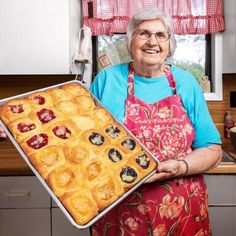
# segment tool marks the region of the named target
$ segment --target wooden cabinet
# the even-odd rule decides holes
[[[236,186],[235,175],[218,175],[213,174],[209,175],[205,175],[205,179],[207,184],[209,196],[209,211],[210,219],[212,227],[212,232],[214,236],[221,236],[223,235],[232,236],[236,235],[236,223],[235,225],[236,219]]]
[[[0,209],[0,235],[5,236],[50,236],[50,209]]]
[[[64,235],[73,236],[90,236],[89,229],[79,230],[72,225],[50,197],[50,196],[35,176],[15,176],[13,177],[0,177],[0,236],[66,236]]]
[[[59,208],[52,208],[52,236],[66,236],[64,235],[73,236],[89,236],[90,234],[89,229],[86,229],[82,230],[78,229],[71,224]]]
[[[223,34],[223,38],[222,41],[223,49],[222,55],[223,53],[223,73],[236,73],[236,22],[236,1],[234,0],[226,0],[228,1],[223,1],[224,3],[224,13],[225,18],[226,30]]]
[[[46,191],[35,177],[27,176],[29,177],[0,177],[0,235],[7,236],[32,236],[51,236],[51,221],[50,206],[51,202],[50,197]]]

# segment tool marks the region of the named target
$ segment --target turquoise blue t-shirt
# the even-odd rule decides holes
[[[204,95],[199,84],[192,74],[171,64],[171,71],[175,79],[177,94],[180,95],[183,104],[195,130],[195,138],[192,147],[194,149],[211,145],[212,144],[221,144],[220,135],[213,122],[208,110]],[[125,111],[125,101],[127,97],[128,69],[128,64],[119,64],[104,69],[97,74],[90,88],[91,91],[114,116],[122,123],[123,123]],[[147,103],[154,103],[173,94],[167,79],[165,75],[157,78],[146,78],[135,75],[134,78],[134,90],[135,96]]]

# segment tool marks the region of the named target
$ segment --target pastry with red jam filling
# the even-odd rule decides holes
[[[19,141],[33,134],[34,133],[38,132],[41,130],[41,126],[38,122],[28,118],[29,117],[22,117],[9,123],[8,127],[16,140]]]
[[[15,99],[5,104],[0,107],[0,116],[4,123],[7,124],[10,122],[20,118],[23,117],[27,116],[31,111],[31,107],[29,103],[22,99]]]
[[[33,107],[37,108],[44,107],[51,107],[55,105],[55,101],[53,101],[53,98],[46,92],[37,92],[33,93],[26,97],[30,103],[31,103]]]

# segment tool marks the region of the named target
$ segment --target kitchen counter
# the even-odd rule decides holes
[[[11,140],[5,139],[7,140],[0,141],[0,176],[19,175],[34,175],[33,173],[13,145],[10,141]],[[215,168],[211,170],[206,172],[208,174],[236,174],[236,162],[232,162],[228,161],[226,162],[222,162]],[[228,153],[236,158],[236,152],[231,148],[230,143],[222,146],[227,150]]]

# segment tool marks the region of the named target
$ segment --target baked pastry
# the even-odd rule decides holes
[[[109,124],[114,122],[114,120],[110,113],[103,108],[103,107],[98,106],[94,109],[92,116],[96,122],[96,128],[98,128],[102,127],[106,124]]]
[[[84,144],[80,142],[79,137],[77,136],[72,139],[74,140],[70,140],[70,145],[65,145],[64,148],[64,152],[68,161],[72,162],[73,164],[77,165],[77,164],[81,166],[86,160],[91,159],[96,157],[97,155],[94,151],[90,150],[88,150]]]
[[[52,171],[58,167],[65,164],[65,156],[62,147],[57,145],[46,146],[42,151],[38,152],[35,152],[30,155],[28,155],[30,161],[43,178],[46,179],[51,171]]]
[[[134,166],[138,168],[143,177],[148,173],[151,173],[156,167],[156,162],[154,160],[147,152],[143,151],[140,151],[130,156],[128,161],[127,164],[127,165],[132,166]]]
[[[60,115],[59,111],[54,108],[50,107],[44,107],[40,109],[36,109],[29,113],[28,116],[31,119],[39,122],[42,126],[43,127],[48,125],[52,123],[52,121],[54,122],[62,119],[61,114]]]
[[[41,128],[41,127],[40,123],[31,119],[27,117],[22,117],[13,121],[8,124],[8,127],[16,140],[19,141],[26,138],[36,132],[40,132]]]
[[[31,108],[30,104],[26,101],[22,99],[15,99],[5,104],[0,107],[0,116],[6,125],[7,124],[12,121],[17,119],[28,115],[31,110]]]
[[[81,96],[77,96],[74,101],[77,103],[79,108],[78,111],[80,114],[87,113],[85,114],[90,113],[91,113],[91,111],[95,109],[96,106],[93,98],[91,97],[86,96],[82,95]]]
[[[34,134],[30,134],[32,135],[18,142],[25,153],[26,155],[30,155],[31,153],[41,151],[46,147],[52,145],[57,145],[57,142],[51,138],[50,139],[50,135],[46,132],[34,132]]]
[[[48,184],[51,188],[57,197],[61,197],[67,192],[77,190],[81,181],[81,175],[78,169],[69,164],[65,164],[65,165],[60,166],[51,172],[46,180]]]
[[[141,150],[141,147],[139,143],[133,138],[132,137],[127,135],[126,137],[123,137],[123,139],[120,139],[118,144],[117,145],[123,152],[128,154],[130,153],[134,153]]]
[[[81,140],[85,143],[87,148],[93,150],[97,150],[101,151],[108,146],[110,142],[109,140],[101,130],[92,129],[88,129],[90,130],[87,130],[81,134]]]
[[[82,86],[74,83],[70,84],[66,84],[61,87],[62,90],[64,90],[69,93],[74,97],[77,97],[82,95],[90,97],[92,97],[90,93]]]
[[[127,132],[126,131],[122,126],[117,123],[113,122],[113,123],[107,125],[107,124],[103,127],[102,128],[103,132],[105,132],[109,137],[112,141],[116,143],[119,139],[121,139],[126,136],[127,136]]]
[[[106,177],[106,175],[99,178],[101,178],[101,181],[99,181],[94,185],[92,189],[92,193],[97,204],[100,210],[103,209],[119,198],[124,192],[124,189],[120,182],[118,181],[116,177],[107,175]]]
[[[107,173],[112,173],[112,171],[109,167],[109,165],[100,157],[102,156],[97,155],[97,157],[92,159],[87,159],[81,168],[81,170],[83,173],[83,177],[84,177],[83,181],[84,181],[90,186],[95,183],[100,182],[104,175],[109,174]]]
[[[60,88],[54,88],[47,91],[47,92],[51,97],[52,95],[53,100],[56,102],[64,101],[68,101],[72,99],[72,95],[68,92]]]
[[[142,179],[143,175],[143,174],[140,169],[137,166],[129,165],[128,164],[120,167],[119,167],[116,173],[118,174],[118,178],[120,182],[125,189],[130,189],[132,187],[138,182]]]
[[[110,166],[114,169],[115,169],[121,166],[124,166],[127,162],[129,158],[129,156],[128,155],[124,153],[119,149],[115,146],[111,146],[109,145],[104,151],[103,158],[108,164],[108,166]]]
[[[64,120],[57,122],[52,122],[52,124],[46,127],[45,128],[44,130],[49,133],[49,134],[53,140],[55,140],[58,144],[62,144],[63,145],[70,142],[71,139],[78,133],[78,129],[77,128],[72,122]]]
[[[27,100],[28,98],[29,103],[34,107],[50,107],[54,106],[54,104],[58,101],[54,101],[53,98],[46,92],[41,91],[33,93],[26,97]]]
[[[78,113],[79,109],[79,107],[77,103],[73,101],[62,101],[58,103],[57,103],[56,107],[60,113],[62,113],[63,116],[72,115]]]
[[[95,128],[95,122],[91,116],[87,115],[80,115],[76,114],[76,115],[70,117],[71,120],[76,126],[79,130],[84,131],[88,129],[92,129]]]
[[[93,217],[97,215],[99,210],[96,202],[93,197],[90,189],[83,187],[79,187],[79,190],[73,192],[69,192],[63,195],[61,199],[62,202],[65,207],[70,213],[76,222],[81,225],[85,224],[90,221]]]
[[[76,82],[72,82],[59,87],[41,91],[37,91],[19,99],[14,99],[0,107],[0,117],[20,146],[27,156],[29,161],[42,177],[54,193],[78,224],[82,225],[87,223],[105,208],[117,200],[123,194],[131,188],[156,168],[156,162],[152,157],[130,133],[121,125],[112,116],[91,94],[86,88]]]

